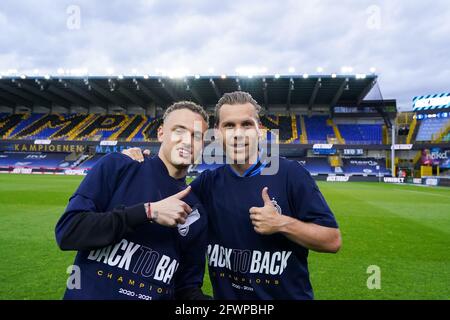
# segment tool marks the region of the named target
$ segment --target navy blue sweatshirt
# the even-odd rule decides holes
[[[261,194],[263,187],[269,187],[268,193],[279,214],[287,215],[305,222],[310,222],[326,227],[337,228],[338,226],[330,209],[312,177],[298,162],[280,158],[279,169],[275,175],[261,175],[264,164],[259,163],[248,170],[243,176],[239,176],[228,164],[211,171],[204,171],[191,185],[208,213],[208,246],[207,250],[210,278],[212,283],[215,299],[247,300],[268,299],[313,299],[313,291],[310,281],[307,261],[308,249],[290,240],[282,234],[262,235],[255,232],[250,218],[249,209],[253,207],[260,207],[264,205]]]
[[[81,269],[81,289],[66,289],[64,299],[132,299],[159,300],[179,298],[184,299],[199,299],[204,298],[201,292],[205,263],[206,235],[206,216],[202,207],[192,192],[182,200],[193,208],[193,213],[200,214],[200,218],[189,226],[184,228],[169,228],[148,221],[144,206],[144,202],[155,202],[175,194],[186,188],[185,179],[178,180],[170,177],[166,167],[159,157],[148,158],[141,164],[120,153],[112,153],[101,158],[84,179],[70,200],[65,212],[56,225],[56,238],[61,250],[78,250],[74,264]]]

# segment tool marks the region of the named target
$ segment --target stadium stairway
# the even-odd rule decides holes
[[[385,144],[390,144],[391,139],[389,134],[388,133],[388,129],[385,124],[384,126],[383,124],[382,131],[382,143]]]
[[[302,115],[298,116],[300,117],[301,131],[302,133],[300,137],[300,140],[302,144],[308,144],[308,137],[306,129],[306,127],[304,119]]]
[[[406,140],[406,144],[411,144],[412,140],[413,142],[417,135],[417,130],[418,126],[417,125],[417,120],[415,117],[410,124],[409,127],[409,131]]]
[[[333,120],[334,119],[327,119],[327,124],[333,128],[333,131],[340,145],[341,144],[345,144],[345,141],[342,136],[338,128]]]
[[[299,134],[297,126],[297,117],[294,115],[292,115],[291,118],[292,136],[292,141],[290,143],[298,140]]]
[[[291,138],[290,138],[283,143],[285,143],[290,144],[295,142],[296,140],[298,143],[299,138],[299,134],[297,126],[297,118],[295,115],[291,115],[291,126],[292,134]]]
[[[440,131],[432,136],[433,138],[433,142],[436,143],[442,142],[444,139],[448,134],[450,130],[450,119],[443,127]]]
[[[342,168],[343,164],[342,158],[338,155],[333,155],[335,156],[330,156],[328,157],[328,161],[331,167],[334,171],[336,173],[341,173],[343,172]]]

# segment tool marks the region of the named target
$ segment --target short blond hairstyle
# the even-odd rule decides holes
[[[186,109],[198,114],[201,115],[207,124],[209,123],[209,117],[203,107],[193,102],[189,101],[182,101],[174,103],[167,108],[163,116],[163,122],[164,122],[170,113],[177,110]]]

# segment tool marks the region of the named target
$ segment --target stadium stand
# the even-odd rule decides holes
[[[46,139],[61,140],[69,139],[71,133],[77,130],[81,125],[92,117],[91,115],[69,115],[47,114],[40,117],[37,120],[23,128],[10,138],[15,139]]]
[[[33,114],[29,115],[19,114],[10,115],[4,114],[0,120],[0,134],[10,139],[43,139],[84,141],[95,140],[140,141],[157,141],[157,129],[162,122],[162,117],[152,118],[141,115],[130,115],[58,114]],[[263,128],[267,130],[279,130],[278,142],[297,144],[301,143],[302,129],[302,117],[305,125],[305,143],[328,143],[328,138],[336,136],[332,125],[328,123],[330,117],[322,116],[301,117],[303,116],[268,115],[260,117]],[[337,127],[344,140],[345,144],[382,144],[382,125],[358,124],[338,124]],[[211,117],[210,127],[214,126],[214,117]]]
[[[436,118],[434,119],[425,119],[420,121],[420,126],[417,134],[416,141],[432,141],[433,139],[433,135],[439,132],[445,126],[449,119],[445,118]]]
[[[73,114],[18,114],[14,115],[0,114],[0,125],[3,135],[8,135],[10,139],[43,139],[85,141],[90,140],[149,141],[157,141],[157,129],[162,122],[162,117],[153,118],[141,115],[117,115]],[[337,125],[331,122],[328,116],[316,115],[309,117],[297,115],[288,116],[284,115],[267,115],[260,117],[263,128],[269,130],[278,129],[279,133],[278,141],[283,143],[294,144],[302,143],[301,138],[304,133],[306,143],[328,143],[330,137],[334,137],[337,129],[346,144],[381,144],[381,137],[382,125],[356,124],[346,124],[341,122]],[[5,167],[48,168],[65,168],[81,170],[89,170],[102,155],[98,154],[92,156],[85,154],[69,157],[69,154],[61,153],[36,154],[30,153],[1,153],[0,166]],[[312,175],[344,174],[357,175],[375,174],[374,164],[380,163],[380,173],[389,174],[384,165],[384,160],[380,161],[373,159],[344,159],[337,164],[333,164],[328,157],[306,157],[297,159]],[[211,165],[201,164],[192,168],[189,172],[200,173],[206,169],[215,169],[218,165]],[[210,126],[214,125],[215,117],[210,117]]]
[[[382,125],[374,124],[339,124],[338,127],[341,134],[346,144],[382,144]]]
[[[162,117],[150,118],[146,116],[138,115],[95,115],[71,114],[72,115],[56,114],[8,115],[3,114],[0,124],[0,129],[4,132],[13,130],[13,134],[8,135],[10,139],[29,139],[76,140],[74,141],[103,140],[134,141],[157,141],[157,128],[162,124]],[[294,116],[264,116],[261,120],[265,129],[271,130],[276,129],[280,131],[279,141],[290,143],[298,143],[301,130],[296,128],[297,118]],[[211,118],[210,128],[214,126],[214,117]]]
[[[136,115],[132,116],[124,115],[64,114],[39,114],[23,115],[19,114],[7,115],[3,114],[3,118],[0,119],[0,133],[5,138],[21,140],[26,139],[32,140],[37,139],[66,140],[88,141],[89,140],[113,140],[130,141],[137,135],[136,141],[144,140],[142,133],[145,128],[145,124],[149,124],[149,120],[146,116]],[[148,137],[156,138],[156,133],[151,132]]]
[[[361,78],[340,75],[336,76],[328,75],[304,77],[300,75],[287,75],[246,78],[231,76],[210,76],[188,77],[183,81],[162,77],[93,77],[78,79],[64,77],[47,79],[40,77],[21,79],[10,79],[6,77],[0,79],[0,137],[2,144],[0,166],[12,167],[26,165],[35,168],[60,168],[57,173],[73,170],[85,171],[90,169],[104,153],[117,151],[130,146],[142,146],[157,150],[157,130],[161,123],[165,109],[175,101],[188,100],[201,104],[212,115],[218,99],[226,92],[242,90],[250,93],[262,106],[261,124],[271,141],[280,143],[282,156],[298,159],[313,175],[366,174],[373,169],[374,159],[364,157],[369,154],[363,145],[377,145],[378,149],[386,150],[386,133],[397,113],[395,100],[364,100],[376,83],[377,75],[371,75]],[[337,145],[329,150],[313,152],[311,144]],[[352,160],[342,158],[344,151],[365,149],[363,154],[348,153],[347,156],[361,156]],[[191,172],[199,172],[215,166],[201,164],[191,168]],[[216,119],[210,115],[210,128],[214,127]],[[68,93],[63,96],[56,97],[55,91]],[[442,132],[442,139],[449,139],[447,132]],[[47,84],[42,88],[36,85],[42,81]],[[3,92],[15,92],[14,96],[9,93],[2,98]],[[273,135],[270,130],[278,130],[278,134]],[[376,160],[385,164],[386,159]],[[16,83],[24,84],[16,89]],[[13,150],[22,151],[14,155]]]

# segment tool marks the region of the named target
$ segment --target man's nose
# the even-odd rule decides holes
[[[233,133],[233,137],[238,140],[244,139],[245,137],[245,130],[244,130],[241,128],[236,128]]]
[[[181,138],[181,142],[185,145],[189,145],[189,148],[192,142],[193,138],[193,137],[190,133],[186,132],[188,133],[183,134]]]

